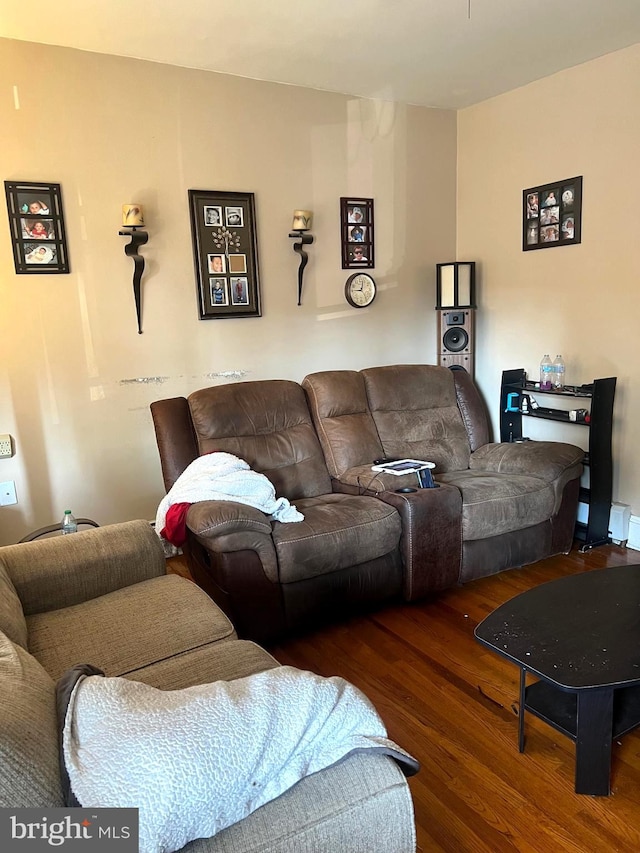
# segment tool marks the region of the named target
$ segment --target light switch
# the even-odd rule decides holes
[[[6,506],[13,505],[18,503],[16,494],[15,483],[14,481],[6,481],[4,482],[0,482],[0,506]]]

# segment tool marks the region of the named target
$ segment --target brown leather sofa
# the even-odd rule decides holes
[[[310,625],[317,621],[400,596],[403,571],[399,548],[402,521],[394,507],[371,496],[334,492],[302,387],[293,381],[265,380],[205,388],[188,397],[157,401],[151,405],[166,490],[195,458],[212,451],[224,451],[244,459],[252,469],[266,475],[274,485],[278,497],[287,497],[304,516],[304,522],[288,523],[275,522],[258,509],[231,501],[204,501],[193,504],[187,514],[188,537],[185,549],[194,578],[228,614],[241,637],[264,641]]]
[[[450,586],[571,550],[584,451],[573,445],[555,442],[491,443],[489,421],[481,396],[468,373],[430,365],[394,365],[357,371],[329,371],[307,375],[303,383],[335,491],[374,493],[397,506],[403,521],[402,551],[405,564],[419,562],[424,568],[410,575],[426,586],[406,598],[428,591],[435,572],[438,586]],[[404,486],[416,486],[415,476],[372,475],[371,460],[382,457],[423,459],[434,462],[437,487],[399,495],[394,490]],[[425,562],[433,565],[429,571],[424,570]]]
[[[283,524],[270,519],[258,510],[235,502],[201,501],[188,509],[186,552],[194,578],[228,614],[241,636],[264,642],[329,618],[396,598],[410,602],[458,583],[571,550],[583,451],[571,445],[554,443],[492,444],[484,402],[468,374],[428,365],[399,365],[358,371],[332,371],[310,374],[301,384],[282,380],[243,382],[199,390],[188,397],[156,401],[151,406],[166,490],[196,457],[215,450],[231,452],[271,479],[278,496],[287,497],[305,517],[304,522]],[[417,485],[414,475],[378,475],[370,469],[374,459],[384,457],[427,459],[436,463],[437,488],[400,494],[396,489]]]

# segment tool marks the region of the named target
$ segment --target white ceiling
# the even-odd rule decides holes
[[[25,0],[0,0],[0,36],[125,56],[350,94],[443,108],[461,108],[618,49],[640,42],[640,0],[56,0],[47,6],[37,6]]]

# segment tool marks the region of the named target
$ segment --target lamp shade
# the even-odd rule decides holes
[[[124,226],[133,227],[144,226],[144,221],[143,208],[141,204],[133,203],[122,204],[122,223]]]
[[[293,213],[293,217],[292,230],[297,231],[305,231],[310,230],[311,227],[313,212],[308,210],[295,210]]]
[[[437,310],[449,308],[476,308],[475,289],[475,262],[451,262],[436,265],[437,273],[436,287],[437,291]]]

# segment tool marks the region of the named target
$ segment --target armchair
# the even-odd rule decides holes
[[[252,469],[267,476],[274,486],[278,497],[287,497],[305,517],[301,523],[276,522],[255,508],[231,501],[203,501],[193,504],[188,511],[186,552],[193,577],[225,611],[241,636],[263,641],[344,612],[399,596],[402,585],[402,564],[399,551],[401,524],[397,508],[372,496],[334,492],[301,385],[287,380],[267,380],[204,388],[188,397],[155,401],[151,408],[167,492],[192,460],[211,451],[224,451],[244,459]]]

